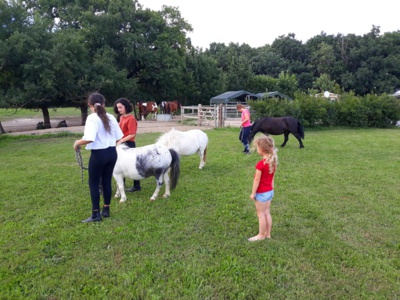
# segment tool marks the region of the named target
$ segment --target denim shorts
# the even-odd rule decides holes
[[[255,195],[255,199],[258,201],[262,202],[266,202],[271,201],[274,195],[274,190],[272,190],[267,192],[261,193],[256,193]]]

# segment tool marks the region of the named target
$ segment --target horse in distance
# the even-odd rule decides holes
[[[115,197],[121,196],[120,203],[126,202],[126,196],[124,188],[124,178],[129,178],[135,180],[141,180],[148,177],[154,176],[156,180],[156,189],[150,199],[150,201],[155,201],[165,181],[165,192],[163,196],[165,198],[170,197],[170,190],[176,187],[179,179],[180,171],[180,161],[179,154],[174,150],[160,144],[153,144],[141,147],[134,148],[130,148],[122,144],[117,147],[118,158],[113,172],[113,176],[117,183],[117,189]]]
[[[156,119],[157,114],[158,110],[158,106],[156,102],[150,101],[148,102],[138,102],[139,118],[140,120],[144,121],[149,114],[152,113],[152,119]]]
[[[174,149],[180,155],[185,156],[192,155],[196,153],[199,155],[200,159],[199,169],[201,169],[205,166],[206,158],[208,143],[208,137],[206,133],[202,131],[197,129],[185,131],[180,131],[173,128],[168,132],[162,135],[156,140],[156,144],[161,144],[170,148]]]
[[[295,118],[289,116],[283,117],[270,117],[266,116],[261,118],[257,120],[252,124],[248,140],[250,144],[253,139],[255,135],[259,132],[263,133],[266,135],[279,135],[284,134],[284,141],[281,146],[281,148],[285,146],[289,138],[290,133],[294,135],[299,142],[300,148],[304,148],[302,141],[304,138],[304,132],[302,124]]]
[[[160,105],[162,113],[175,115],[174,114],[181,108],[181,105],[179,101],[175,100],[171,101],[162,101]]]

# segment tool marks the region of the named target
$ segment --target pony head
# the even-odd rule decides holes
[[[250,134],[249,134],[248,138],[248,142],[250,145],[253,140],[255,136],[258,132],[259,131],[258,127],[259,127],[257,123],[258,123],[259,119],[255,121],[251,126]]]

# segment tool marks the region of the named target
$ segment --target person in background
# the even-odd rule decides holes
[[[110,208],[112,188],[112,180],[113,170],[117,160],[116,142],[124,136],[114,116],[106,112],[105,105],[105,99],[103,95],[99,93],[92,93],[88,98],[88,105],[92,113],[87,118],[82,139],[74,141],[73,147],[76,151],[80,150],[81,146],[86,145],[86,149],[91,151],[88,168],[89,180],[89,184],[92,206],[92,214],[88,219],[81,221],[85,223],[102,221],[102,217],[109,217],[110,213]],[[100,198],[99,183],[101,179],[103,191],[104,205],[100,215]]]
[[[137,121],[131,113],[133,108],[130,102],[125,98],[119,98],[114,104],[114,113],[118,115],[120,129],[121,129],[123,133],[123,137],[117,142],[117,145],[124,143],[131,148],[135,148],[136,146],[135,139],[138,126]],[[136,192],[141,190],[140,181],[134,179],[133,186],[125,191],[132,192]]]
[[[244,147],[243,153],[248,154],[249,152],[249,144],[248,139],[251,129],[251,123],[250,114],[249,110],[245,108],[242,104],[237,104],[236,108],[240,113],[241,111],[241,129],[239,135],[239,139],[242,143]]]
[[[254,200],[259,222],[259,234],[247,240],[251,242],[265,239],[266,238],[271,238],[272,218],[270,212],[270,207],[274,193],[274,177],[278,162],[277,149],[274,140],[269,136],[262,136],[254,141],[254,144],[257,148],[257,152],[262,158],[256,165],[256,170],[253,181],[252,191],[250,197],[250,199]]]

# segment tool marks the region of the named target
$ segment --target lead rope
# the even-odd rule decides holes
[[[79,166],[80,166],[81,177],[81,181],[83,184],[83,170],[88,170],[88,168],[83,166],[83,162],[82,157],[80,150],[81,149],[79,149],[75,151],[75,156]]]

